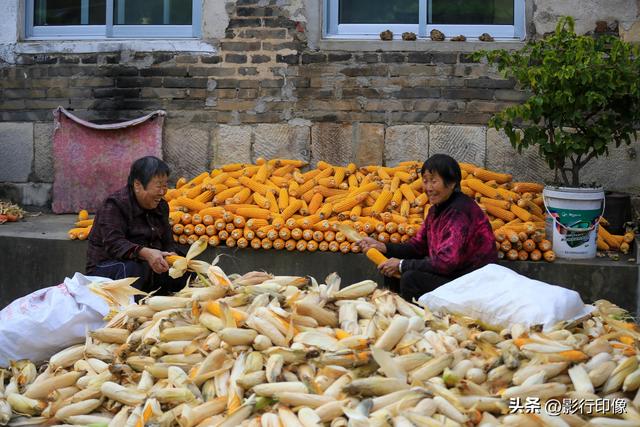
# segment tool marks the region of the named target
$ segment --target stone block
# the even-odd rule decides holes
[[[311,162],[314,167],[320,160],[333,164],[340,165],[345,165],[352,161],[354,156],[353,143],[353,125],[344,123],[328,123],[317,123],[311,126]]]
[[[32,123],[23,123],[10,122],[6,123],[0,123],[0,157],[3,161],[3,165],[0,169],[0,181],[17,182],[27,182],[31,171],[34,154],[34,132]]]
[[[384,125],[376,123],[359,123],[354,125],[354,150],[355,158],[352,160],[358,165],[381,165],[383,161],[384,149]]]
[[[220,125],[213,130],[213,136],[212,140],[213,148],[213,160],[210,166],[212,168],[216,168],[228,163],[251,163],[252,130],[251,126]]]
[[[640,153],[640,142],[636,141],[628,145],[622,145],[616,149],[613,145],[609,147],[609,155],[593,159],[581,170],[580,177],[580,181],[584,184],[589,184],[594,183],[598,185],[602,185],[606,190],[624,191],[636,193],[640,190],[640,175],[638,171],[640,168],[640,160],[638,156]]]
[[[513,174],[515,181],[530,181],[542,183],[553,180],[554,174],[549,168],[543,159],[539,156],[537,148],[531,147],[522,150],[520,154],[511,145],[508,138],[504,132],[491,128],[487,130],[486,168],[496,171]]]
[[[21,190],[21,205],[42,207],[49,206],[51,202],[52,189],[53,185],[49,183],[30,183],[20,184],[16,184]]]
[[[485,161],[486,137],[486,128],[481,126],[460,126],[432,125],[429,130],[429,155],[440,153],[448,154],[458,161],[472,163],[478,165],[483,165]]]
[[[172,177],[174,180],[182,176],[188,179],[192,178],[207,170],[210,162],[209,153],[209,129],[207,124],[192,123],[188,124],[173,124],[168,121],[164,131],[164,143],[163,149],[165,159],[172,169]]]
[[[267,159],[278,158],[287,158],[304,160],[308,162],[310,159],[310,126],[293,126],[286,124],[259,124],[254,127],[253,131],[254,137],[252,162],[254,162],[259,156]]]
[[[53,142],[52,138],[53,130],[53,122],[36,122],[34,125],[34,174],[33,178],[37,181],[52,183],[54,179],[53,157],[52,148]]]
[[[385,139],[384,154],[385,165],[392,167],[403,161],[415,160],[420,161],[426,160],[429,154],[429,134],[428,127],[423,125],[399,125],[397,126],[391,126],[386,129]]]

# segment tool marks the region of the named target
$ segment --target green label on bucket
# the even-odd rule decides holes
[[[592,227],[598,219],[601,213],[601,209],[593,210],[582,210],[568,209],[554,208],[550,207],[549,211],[556,220],[566,227],[588,229]]]
[[[601,210],[581,210],[554,208],[549,208],[549,211],[555,221],[555,226],[560,234],[564,236],[564,239],[568,247],[575,248],[590,242],[590,233],[589,229],[593,227],[601,214]],[[569,231],[563,227],[585,229],[585,231]],[[560,226],[561,223],[564,227]]]

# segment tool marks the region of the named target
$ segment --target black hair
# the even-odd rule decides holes
[[[437,173],[442,179],[445,185],[455,184],[455,189],[460,189],[460,183],[462,178],[460,166],[456,160],[450,156],[445,154],[434,154],[427,159],[423,164],[421,170],[421,177],[427,170],[431,173]]]
[[[153,156],[147,156],[138,159],[132,164],[128,178],[128,184],[132,189],[135,180],[139,180],[145,189],[154,176],[170,176],[170,168],[165,162],[158,158]]]

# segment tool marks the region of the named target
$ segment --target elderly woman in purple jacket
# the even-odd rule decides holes
[[[435,154],[425,161],[421,169],[424,189],[432,205],[424,222],[415,237],[403,244],[383,243],[371,238],[365,238],[358,244],[363,251],[374,247],[390,258],[378,266],[378,270],[385,276],[385,284],[404,298],[410,301],[454,279],[488,264],[497,262],[497,253],[493,231],[487,218],[475,201],[460,191],[461,171],[456,159],[444,154]]]

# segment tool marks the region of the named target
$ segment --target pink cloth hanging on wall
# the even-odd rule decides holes
[[[84,208],[93,213],[109,194],[125,185],[131,164],[140,157],[151,155],[162,158],[162,131],[165,113],[159,110],[134,120],[115,124],[99,125],[82,120],[60,106],[54,113],[53,151],[54,173],[52,207],[53,213],[74,213]]]

